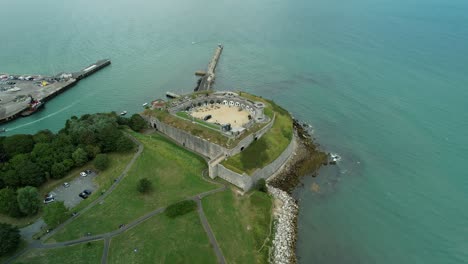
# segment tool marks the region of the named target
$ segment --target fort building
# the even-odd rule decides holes
[[[257,181],[262,178],[267,178],[280,168],[286,161],[292,153],[294,146],[292,127],[292,119],[287,111],[277,106],[272,102],[256,96],[242,92],[222,91],[204,91],[176,97],[166,102],[160,99],[153,101],[149,108],[141,114],[153,128],[167,136],[181,145],[203,156],[208,160],[209,174],[211,178],[219,177],[246,191],[254,187]]]

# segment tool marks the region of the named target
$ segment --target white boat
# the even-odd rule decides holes
[[[127,114],[127,111],[124,111],[119,114],[122,116],[123,116]]]
[[[148,106],[148,103],[144,103],[142,106],[144,107]]]

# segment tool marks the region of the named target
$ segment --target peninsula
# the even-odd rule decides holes
[[[28,244],[18,248],[19,242],[11,243],[14,249],[4,259],[8,263],[64,262],[85,263],[296,263],[295,250],[298,206],[291,193],[301,176],[315,171],[323,164],[327,164],[327,155],[319,150],[308,133],[305,125],[295,120],[289,112],[271,100],[242,91],[213,91],[214,69],[223,48],[219,45],[209,65],[210,77],[197,92],[179,95],[170,94],[170,100],[156,99],[145,105],[145,111],[127,118],[114,113],[87,115],[70,118],[60,132],[41,131],[34,135],[15,135],[0,139],[0,151],[4,150],[5,161],[0,176],[8,185],[0,191],[0,197],[8,197],[8,203],[0,203],[0,221],[8,223],[2,227],[14,235],[21,226],[21,238]],[[21,204],[34,205],[34,211],[24,209],[14,202],[27,193],[37,193]],[[25,168],[41,168],[30,177]],[[18,141],[30,143],[17,149]],[[36,197],[38,193],[45,196],[44,203]],[[28,175],[18,181],[15,174]]]

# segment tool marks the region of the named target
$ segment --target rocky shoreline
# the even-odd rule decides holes
[[[293,120],[295,135],[293,140],[296,140],[296,147],[294,153],[280,171],[268,179],[267,183],[268,191],[279,203],[276,214],[276,222],[273,241],[273,252],[271,259],[271,263],[297,263],[297,259],[295,253],[297,237],[297,220],[299,209],[297,202],[291,195],[292,192],[300,182],[301,177],[311,173],[315,174],[322,164],[328,164],[328,155],[318,149],[318,145],[315,144],[305,125],[300,124],[297,120]]]

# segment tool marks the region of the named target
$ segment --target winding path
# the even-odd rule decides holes
[[[112,237],[120,234],[142,223],[152,217],[163,212],[167,207],[161,207],[146,214],[119,229],[107,233],[79,238],[79,239],[56,243],[44,244],[43,241],[45,241],[65,226],[77,218],[77,216],[84,213],[107,197],[117,186],[126,175],[136,160],[141,154],[143,152],[144,146],[133,137],[129,137],[138,145],[138,149],[131,161],[127,165],[125,169],[112,185],[107,192],[106,192],[97,199],[84,208],[75,216],[67,220],[49,233],[41,238],[41,241],[34,241],[29,243],[28,247],[8,259],[5,263],[12,263],[21,255],[32,249],[47,249],[64,247],[88,242],[93,241],[104,240],[104,247],[101,262],[103,264],[107,263],[108,254]],[[197,204],[197,209],[201,222],[218,259],[218,263],[225,264],[226,262],[223,254],[207,220],[202,207],[201,199],[209,195],[223,191],[227,189],[226,185],[222,185],[222,187],[194,195],[186,198],[185,200],[194,200]],[[204,179],[210,182],[220,185],[219,183]]]

